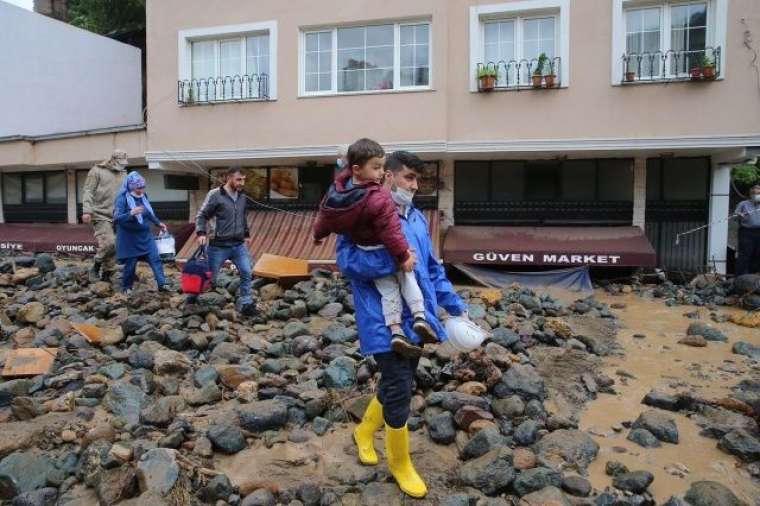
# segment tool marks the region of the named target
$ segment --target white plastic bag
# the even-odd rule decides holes
[[[159,255],[163,262],[171,262],[175,260],[176,253],[175,246],[175,239],[169,232],[158,234],[155,240]]]

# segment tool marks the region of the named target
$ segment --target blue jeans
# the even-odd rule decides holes
[[[392,428],[401,428],[406,424],[410,414],[410,406],[413,390],[415,373],[420,359],[407,359],[392,351],[391,352],[379,353],[373,355],[381,374],[377,392],[377,398],[383,406],[383,414],[385,422]]]
[[[131,289],[134,282],[136,267],[139,260],[144,260],[150,265],[157,283],[158,287],[165,285],[166,281],[161,260],[157,253],[154,255],[147,255],[140,257],[131,257],[123,260],[122,287],[124,290]]]
[[[239,295],[239,301],[240,305],[244,305],[252,303],[252,283],[251,279],[252,275],[252,270],[250,258],[245,243],[236,246],[224,247],[209,245],[207,251],[208,259],[214,282],[222,265],[229,259],[236,267],[240,273],[241,281]]]

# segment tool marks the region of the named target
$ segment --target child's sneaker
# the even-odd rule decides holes
[[[435,343],[439,342],[439,338],[433,329],[425,319],[420,317],[416,317],[413,324],[413,329],[417,334],[423,341],[423,342],[428,344]]]
[[[392,334],[391,347],[393,351],[408,359],[412,359],[420,357],[422,353],[422,348],[409,341],[407,337],[401,334]]]

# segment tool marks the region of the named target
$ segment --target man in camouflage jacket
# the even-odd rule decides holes
[[[116,269],[115,252],[115,238],[113,228],[113,211],[115,199],[125,176],[128,160],[125,152],[117,149],[113,153],[110,158],[92,167],[89,172],[84,185],[82,222],[86,224],[92,224],[93,229],[98,248],[90,274],[92,279],[109,280]]]

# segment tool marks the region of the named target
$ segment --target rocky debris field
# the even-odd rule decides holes
[[[258,278],[254,284],[263,316],[254,320],[239,317],[232,302],[239,283],[236,277],[222,274],[214,291],[201,295],[199,304],[186,309],[181,294],[156,293],[148,276],[127,299],[106,282],[90,283],[85,263],[43,256],[0,259],[0,361],[7,367],[13,352],[25,348],[48,349],[56,358],[43,374],[0,380],[0,500],[11,505],[272,505],[390,505],[419,503],[451,506],[542,505],[653,505],[650,489],[656,475],[611,459],[605,462],[606,483],[594,487],[587,471],[599,458],[600,444],[578,424],[586,402],[615,394],[627,377],[602,372],[605,359],[624,355],[616,337],[619,327],[616,308],[590,297],[567,304],[516,285],[503,291],[461,289],[471,318],[493,335],[478,351],[460,355],[447,345],[427,346],[417,373],[411,420],[413,458],[429,486],[430,495],[420,502],[403,497],[384,466],[359,466],[350,431],[373,393],[377,377],[373,361],[360,356],[350,289],[340,275],[316,270],[310,280],[285,288]],[[687,412],[704,420],[704,432],[747,473],[760,478],[760,445],[757,422],[760,411],[760,379],[752,377],[738,383],[732,395],[718,401],[684,393],[652,392],[644,399],[636,419],[618,429],[643,449],[665,445],[687,445],[670,413]],[[707,480],[693,482],[683,496],[674,495],[665,504],[700,506],[747,504],[723,484]],[[720,331],[700,322],[687,333],[697,342],[721,340]],[[757,359],[757,345],[747,342],[735,352]],[[383,455],[381,435],[375,444]]]

